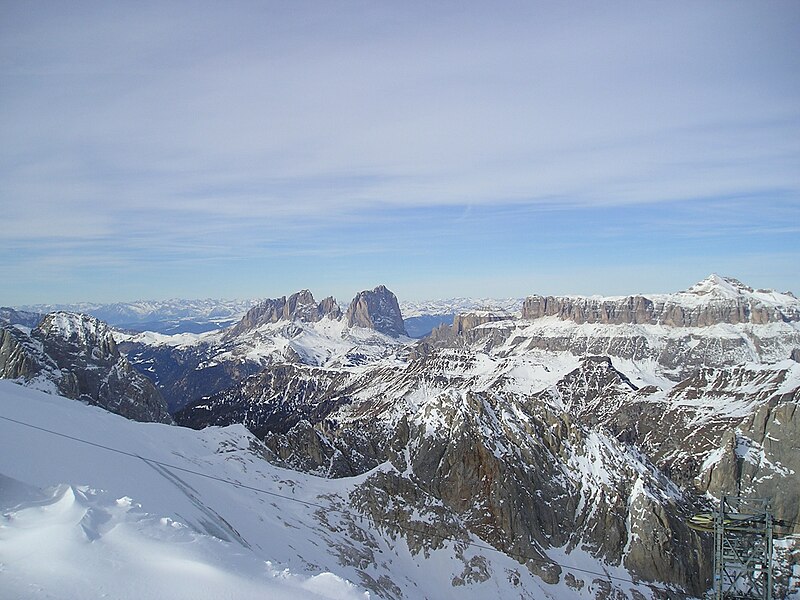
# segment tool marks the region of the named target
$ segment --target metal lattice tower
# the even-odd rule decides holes
[[[719,509],[714,515],[713,529],[715,542],[714,571],[714,600],[768,600],[772,598],[773,582],[772,550],[773,544],[773,517],[769,500],[764,498],[748,498],[737,496],[723,496],[720,501]]]

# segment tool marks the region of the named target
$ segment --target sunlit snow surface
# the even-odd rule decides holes
[[[327,480],[274,467],[256,456],[251,449],[258,444],[241,425],[195,431],[172,426],[137,423],[77,402],[0,380],[0,554],[0,598],[235,599],[377,598],[386,596],[370,590],[366,577],[390,582],[405,598],[500,598],[561,599],[594,597],[591,584],[579,592],[563,584],[547,585],[514,560],[498,552],[474,546],[460,547],[464,561],[484,555],[491,577],[484,582],[455,587],[452,580],[464,571],[464,562],[456,557],[455,544],[447,541],[442,549],[412,555],[403,538],[392,538],[348,508],[348,495],[370,475],[338,480]],[[9,422],[9,418],[120,450],[122,454]],[[578,552],[559,557],[579,567],[603,569],[595,560]],[[375,559],[357,566],[343,555],[357,556],[369,549]],[[187,469],[248,486],[237,487],[180,470]],[[646,587],[637,588],[650,598]]]
[[[285,530],[289,527],[314,527],[310,511],[300,504],[277,508],[270,496],[245,493],[234,487],[162,467],[147,462],[0,420],[0,474],[0,597],[5,598],[328,598],[366,598],[366,592],[320,566],[298,574],[290,560]],[[0,383],[0,414],[146,457],[291,495],[294,484],[246,451],[250,437],[241,426],[198,432],[177,428],[131,422],[98,409],[55,396],[44,395],[4,381]],[[296,539],[301,547],[309,543],[308,539]],[[311,499],[317,489],[308,489]]]
[[[119,343],[124,341],[140,343],[150,346],[165,346],[184,348],[205,344],[209,345],[211,358],[202,367],[212,366],[220,362],[246,360],[254,363],[265,364],[294,357],[304,364],[319,366],[349,366],[353,354],[358,356],[362,362],[371,362],[389,356],[398,349],[410,344],[414,341],[404,336],[394,338],[369,329],[358,327],[348,327],[344,320],[324,318],[318,322],[282,321],[264,324],[249,330],[232,339],[226,338],[226,330],[199,334],[186,334],[166,335],[152,332],[134,333],[114,332],[115,340]]]

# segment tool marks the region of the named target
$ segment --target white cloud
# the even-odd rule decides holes
[[[629,205],[774,194],[800,200],[800,46],[796,34],[800,10],[794,2],[752,3],[629,3],[454,5],[298,2],[269,4],[163,3],[128,5],[78,4],[48,7],[26,4],[7,7],[0,31],[0,206],[6,226],[0,253],[27,241],[43,248],[55,237],[106,245],[111,238],[131,262],[139,251],[161,249],[170,256],[221,256],[232,242],[238,256],[259,247],[302,254],[314,247],[313,236],[357,218],[366,229],[385,210],[518,204],[580,211],[580,207]]]

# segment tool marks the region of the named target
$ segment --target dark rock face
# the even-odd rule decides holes
[[[202,368],[214,354],[215,349],[206,344],[200,344],[184,348],[178,348],[166,346],[149,346],[142,344],[125,342],[121,345],[128,358],[140,372],[146,373],[156,382],[157,386],[167,403],[170,413],[174,413],[192,401],[202,397],[215,394],[260,371],[264,366],[252,362],[235,360],[223,361]]]
[[[249,310],[239,323],[229,330],[226,337],[233,338],[247,331],[268,323],[274,323],[282,320],[289,321],[317,322],[325,317],[336,319],[341,318],[341,310],[333,297],[329,297],[317,303],[309,290],[303,290],[290,295],[287,300],[285,296],[275,299],[268,299]]]
[[[47,381],[59,394],[95,405],[134,420],[172,423],[163,398],[150,380],[135,370],[119,352],[107,325],[90,316],[72,313],[56,312],[45,316],[41,323],[29,334],[17,328],[5,327],[0,330],[0,376],[30,382],[37,379],[42,386]]]
[[[372,290],[362,291],[354,297],[346,313],[347,325],[351,327],[355,326],[368,328],[393,337],[406,336],[407,334],[398,301],[395,295],[384,286],[380,285]]]
[[[603,422],[617,412],[622,404],[637,388],[626,376],[614,368],[610,358],[603,356],[591,356],[583,359],[581,366],[565,376],[553,388],[542,393],[549,395],[556,395],[566,411],[582,423],[593,425]]]
[[[732,367],[727,369],[705,369],[674,387],[657,403],[645,401],[654,393],[644,389],[624,402],[615,413],[605,419],[607,426],[651,457],[673,481],[700,494],[771,497],[777,518],[800,523],[800,493],[795,485],[786,485],[786,480],[800,471],[800,450],[794,440],[800,439],[800,428],[796,416],[800,391],[789,370]],[[718,404],[722,410],[711,411],[709,407]]]
[[[257,436],[262,438],[271,432],[284,433],[302,420],[310,419],[316,422],[321,420],[335,408],[349,401],[340,391],[348,378],[347,374],[306,367],[302,365],[285,364],[267,368],[222,392],[193,402],[175,414],[177,424],[200,429],[212,425],[226,425],[233,422],[242,423]]]
[[[30,379],[36,376],[44,369],[56,370],[57,366],[53,360],[42,352],[41,345],[36,343],[26,332],[17,328],[3,326],[0,330],[0,378],[7,379]]]

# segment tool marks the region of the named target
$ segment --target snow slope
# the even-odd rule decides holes
[[[288,507],[284,515],[264,507],[274,507],[269,496],[237,495],[234,487],[163,468],[143,460],[34,430],[0,418],[0,437],[3,441],[0,466],[0,598],[265,598],[366,598],[370,595],[322,567],[300,574],[286,564],[262,560],[259,555],[270,554],[286,561],[285,528],[298,526],[309,517],[306,510]],[[79,437],[127,452],[256,485],[278,492],[292,484],[281,480],[275,470],[263,469],[246,478],[246,473],[261,462],[246,451],[250,436],[240,426],[197,433],[174,427],[145,427],[99,409],[56,396],[49,396],[4,381],[0,383],[0,415]],[[232,509],[224,517],[213,506],[227,505]],[[258,534],[246,538],[238,529]],[[257,521],[262,524],[257,532],[252,525]]]
[[[515,597],[541,599],[594,597],[592,584],[580,591],[561,584],[548,586],[510,558],[494,550],[448,540],[417,554],[411,553],[405,539],[363,519],[349,507],[350,494],[371,474],[331,481],[273,467],[257,455],[264,449],[241,425],[195,431],[166,425],[134,422],[81,403],[0,380],[0,598],[167,598],[171,599],[268,598],[462,598]],[[479,565],[487,577],[475,578],[463,565]],[[418,521],[423,525],[429,517],[422,510]]]

